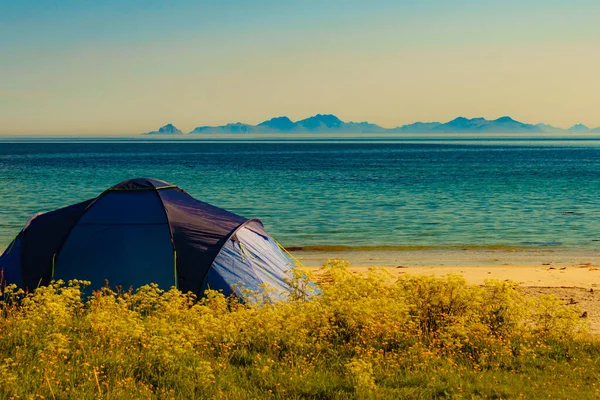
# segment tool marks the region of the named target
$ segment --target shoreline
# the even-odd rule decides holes
[[[431,275],[439,277],[450,274],[461,274],[469,284],[482,285],[488,279],[508,280],[516,282],[526,296],[531,297],[550,294],[559,298],[564,304],[579,308],[583,318],[587,319],[591,333],[600,334],[600,250],[584,250],[570,251],[559,250],[497,250],[483,249],[445,250],[418,250],[369,252],[359,251],[346,251],[326,253],[311,251],[298,251],[292,252],[309,270],[317,271],[327,259],[337,258],[350,261],[349,270],[362,274],[374,267],[385,268],[394,278],[403,275]]]
[[[339,246],[329,246],[321,248],[309,247],[291,247],[287,249],[306,266],[311,267],[321,266],[327,259],[341,259],[348,260],[352,266],[411,267],[502,267],[506,266],[531,267],[571,267],[581,265],[588,265],[592,267],[600,267],[600,247],[596,249],[585,248],[581,249],[542,247],[510,247],[506,246],[472,247],[459,246],[442,248],[412,247],[403,248],[383,247],[358,247],[354,248]]]

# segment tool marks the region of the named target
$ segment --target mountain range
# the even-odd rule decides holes
[[[179,135],[183,134],[183,132],[175,127],[173,124],[168,124],[155,131],[149,132],[144,134],[151,135]]]
[[[285,116],[276,117],[254,125],[237,122],[219,126],[198,126],[188,134],[228,134],[251,133],[561,133],[600,133],[600,127],[591,129],[582,124],[578,124],[568,129],[564,129],[541,123],[536,125],[520,122],[506,116],[493,120],[488,120],[484,118],[472,118],[458,117],[445,123],[437,122],[418,122],[393,128],[386,128],[367,122],[345,122],[330,114],[318,114],[308,118],[294,122]],[[168,124],[155,131],[144,133],[148,135],[180,135],[184,133],[172,124]]]

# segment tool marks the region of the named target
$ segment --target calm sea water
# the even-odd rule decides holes
[[[600,140],[574,142],[527,142],[371,143],[367,142],[335,143],[145,142],[72,142],[64,141],[41,143],[0,141],[0,248],[6,246],[18,232],[31,214],[61,207],[96,196],[113,184],[135,177],[153,177],[176,184],[199,199],[248,217],[261,218],[270,233],[287,246],[483,246],[551,246],[559,248],[592,248],[600,246]]]

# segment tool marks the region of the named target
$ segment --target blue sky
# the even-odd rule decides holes
[[[493,118],[507,114],[530,123],[545,122],[565,127],[580,122],[593,126],[600,126],[600,79],[597,72],[600,68],[600,2],[591,0],[423,1],[233,1],[54,1],[0,0],[0,133],[138,133],[171,122],[186,132],[198,125],[218,124],[235,121],[254,123],[282,114],[296,120],[317,113],[334,113],[346,120],[367,120],[389,127],[420,120],[447,120],[458,115]]]

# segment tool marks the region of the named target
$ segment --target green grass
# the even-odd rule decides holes
[[[271,303],[264,294],[252,294],[253,301],[244,304],[211,291],[201,300],[173,289],[164,293],[152,284],[131,293],[115,293],[107,288],[82,301],[81,282],[57,283],[27,295],[12,287],[5,288],[0,325],[0,398],[92,399],[171,398],[183,399],[204,398],[248,399],[252,398],[311,399],[346,398],[570,398],[599,398],[600,340],[587,332],[576,310],[551,297],[526,299],[513,282],[489,282],[483,287],[469,285],[460,277],[451,275],[443,278],[405,276],[395,281],[382,270],[372,270],[366,277],[349,273],[343,261],[328,262],[319,276],[321,294],[307,298],[306,278],[299,275],[292,282],[295,289],[289,302]]]

